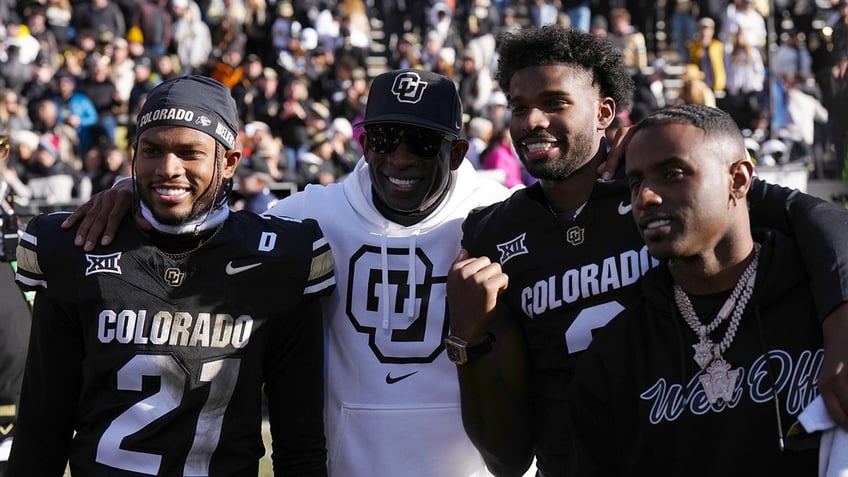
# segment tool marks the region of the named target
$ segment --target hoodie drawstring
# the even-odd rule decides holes
[[[408,254],[408,299],[405,308],[405,315],[411,319],[415,317],[416,291],[416,255],[417,237],[419,232],[416,229],[411,236],[409,241]]]
[[[383,318],[382,323],[382,327],[385,331],[390,329],[390,291],[388,273],[388,258],[387,247],[388,223],[386,223],[384,227],[383,234],[381,234],[381,248],[380,252],[381,256],[381,263],[382,307],[382,312]]]
[[[754,311],[756,325],[761,349],[766,359],[767,371],[771,385],[778,431],[778,440],[779,449],[782,453],[785,449],[785,444],[782,421],[780,410],[780,402],[774,377],[776,375],[770,358],[763,331],[759,307],[756,307]]]
[[[385,223],[382,234],[380,251],[381,263],[382,315],[382,329],[387,330],[391,329],[390,320],[391,322],[392,305],[390,299],[390,292],[388,254],[388,244],[389,224]],[[407,259],[408,261],[407,268],[408,272],[407,281],[408,293],[403,312],[406,317],[413,319],[416,315],[417,288],[416,285],[416,270],[417,258],[416,256],[418,231],[416,229],[409,238]]]

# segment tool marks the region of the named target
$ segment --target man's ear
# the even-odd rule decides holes
[[[229,150],[224,153],[224,157],[223,170],[222,174],[224,179],[228,179],[232,178],[235,174],[236,169],[240,161],[242,156],[242,152],[238,150]]]
[[[469,144],[467,140],[463,139],[457,139],[452,143],[451,150],[451,163],[450,161],[451,170],[455,170],[459,168],[469,148]]]
[[[731,195],[738,200],[741,200],[745,198],[753,180],[754,172],[754,163],[748,158],[746,158],[735,162],[730,165],[730,174],[732,179],[731,188]]]
[[[598,129],[605,130],[610,127],[616,115],[616,105],[614,100],[610,97],[603,97],[605,98],[600,98],[597,111]]]

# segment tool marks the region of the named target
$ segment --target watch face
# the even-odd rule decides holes
[[[457,362],[461,360],[461,356],[458,348],[454,344],[446,343],[446,349],[447,355],[450,361]]]

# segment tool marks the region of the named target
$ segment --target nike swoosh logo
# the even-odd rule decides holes
[[[632,209],[632,203],[630,204],[625,205],[622,200],[618,206],[618,211],[619,215],[626,215],[630,213]]]
[[[407,374],[395,377],[391,377],[391,373],[387,373],[385,380],[387,384],[393,384],[405,379],[417,373],[419,371],[414,371],[414,372]]]
[[[249,270],[258,267],[263,264],[260,262],[242,266],[238,267],[234,266],[232,261],[227,263],[225,271],[227,275],[235,275]]]

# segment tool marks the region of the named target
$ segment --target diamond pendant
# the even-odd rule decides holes
[[[731,402],[736,389],[736,384],[740,371],[737,369],[731,371],[731,365],[726,362],[723,358],[717,357],[704,372],[699,378],[699,380],[710,404],[716,404],[720,398],[726,402]]]
[[[699,343],[692,345],[695,351],[694,358],[695,361],[703,371],[713,358],[714,343],[703,335],[701,335]]]

